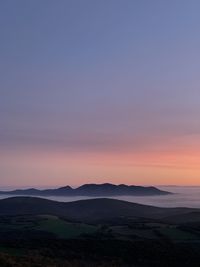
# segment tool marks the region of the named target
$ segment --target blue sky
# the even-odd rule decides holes
[[[32,155],[47,153],[52,160],[56,152],[61,162],[64,157],[74,159],[72,166],[76,166],[77,155],[87,159],[88,154],[99,156],[103,154],[111,159],[113,154],[123,158],[130,155],[136,158],[139,152],[145,159],[149,157],[149,153],[158,153],[157,159],[161,165],[172,164],[171,160],[163,162],[159,154],[170,153],[175,158],[180,157],[179,153],[192,154],[188,161],[195,162],[200,152],[200,145],[199,141],[200,127],[199,121],[200,109],[199,103],[200,95],[199,85],[200,53],[199,15],[200,1],[169,0],[135,1],[109,0],[105,1],[89,0],[41,0],[27,1],[1,0],[0,5],[0,72],[0,145],[2,162],[0,163],[2,184],[6,184],[8,177],[11,184],[13,178],[16,184],[24,183],[33,184],[36,174],[47,182],[51,169],[46,158],[40,172],[39,164],[31,165]],[[115,164],[110,167],[103,163],[97,171],[90,172],[91,160],[81,162],[89,167],[83,170],[86,181],[105,174],[109,168],[108,175],[112,181],[124,179],[122,173],[119,175],[113,171]],[[153,176],[158,176],[156,183],[167,183],[166,177],[163,178],[160,170],[156,173],[157,160],[149,163],[153,168],[149,175],[143,174],[146,162],[141,161],[141,183],[151,183]],[[62,179],[57,183],[80,181],[80,173],[71,167],[70,172],[62,166]],[[127,181],[140,183],[140,177],[136,176],[133,162],[133,168],[128,175]],[[185,164],[185,160],[177,165],[181,172],[175,175],[179,181],[182,174],[182,168]],[[194,182],[195,184],[200,171],[195,166]],[[60,174],[58,166],[54,173],[54,178]],[[29,158],[29,163],[22,162],[25,155]],[[53,175],[50,183],[54,184]]]

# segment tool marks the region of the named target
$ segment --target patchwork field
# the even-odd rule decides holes
[[[9,216],[0,217],[0,232],[19,232],[23,233],[23,231],[28,232],[44,232],[52,234],[58,238],[75,238],[80,236],[94,233],[98,230],[98,226],[90,225],[82,223],[76,223],[68,222],[56,216],[48,215],[40,215],[36,216],[13,216],[9,217]]]
[[[55,216],[50,216],[45,215],[47,216],[41,216],[39,217],[43,219],[39,221],[39,222],[35,229],[38,230],[49,232],[54,234],[59,238],[75,238],[82,235],[87,234],[91,234],[96,232],[98,228],[97,226],[88,225],[83,223],[71,223],[61,219]]]

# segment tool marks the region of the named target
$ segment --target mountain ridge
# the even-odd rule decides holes
[[[141,186],[121,184],[117,185],[109,183],[98,184],[92,183],[90,184],[84,184],[76,188],[73,188],[68,185],[54,189],[42,189],[44,190],[33,188],[23,189],[19,189],[8,191],[0,191],[0,195],[4,194],[11,195],[19,195],[42,196],[95,196],[101,197],[106,196],[120,196],[124,195],[131,196],[141,196],[158,195],[162,195],[171,194],[171,192],[161,190],[153,186]]]

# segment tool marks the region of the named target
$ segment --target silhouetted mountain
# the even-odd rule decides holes
[[[0,215],[34,215],[45,214],[61,216],[65,217],[71,220],[78,220],[88,222],[92,222],[104,220],[123,218],[144,218],[163,219],[167,217],[167,220],[169,220],[175,216],[183,218],[185,215],[187,221],[187,214],[191,214],[193,212],[200,212],[200,210],[196,209],[182,208],[161,208],[157,207],[138,204],[119,200],[103,198],[86,200],[82,200],[70,202],[60,202],[33,197],[13,197],[1,200],[0,201]]]
[[[171,194],[170,193],[170,192],[159,190],[158,188],[150,186],[150,187],[139,186],[135,186],[133,185],[129,186],[124,184],[117,185],[106,183],[104,184],[85,184],[79,187],[74,189],[69,186],[62,187],[55,189],[50,189],[40,190],[32,188],[28,189],[19,189],[11,191],[0,191],[0,194],[18,195],[41,196],[95,196],[99,197],[108,196],[118,196],[123,195],[136,196],[159,195]]]

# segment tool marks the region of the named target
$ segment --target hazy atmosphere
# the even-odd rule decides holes
[[[0,267],[183,267],[200,267],[200,54],[200,0],[0,0]]]
[[[82,1],[72,0],[67,1],[63,0],[8,1],[2,0],[0,4],[0,72],[0,186],[55,186],[69,184],[75,186],[88,182],[100,183],[105,182],[135,184],[150,184],[161,185],[166,184],[195,185],[200,184],[200,125],[199,121],[200,111],[200,78],[199,74],[200,64],[200,56],[199,52],[200,42],[199,28],[200,20],[200,1],[194,0],[159,1],[103,0],[99,1],[87,0]]]

